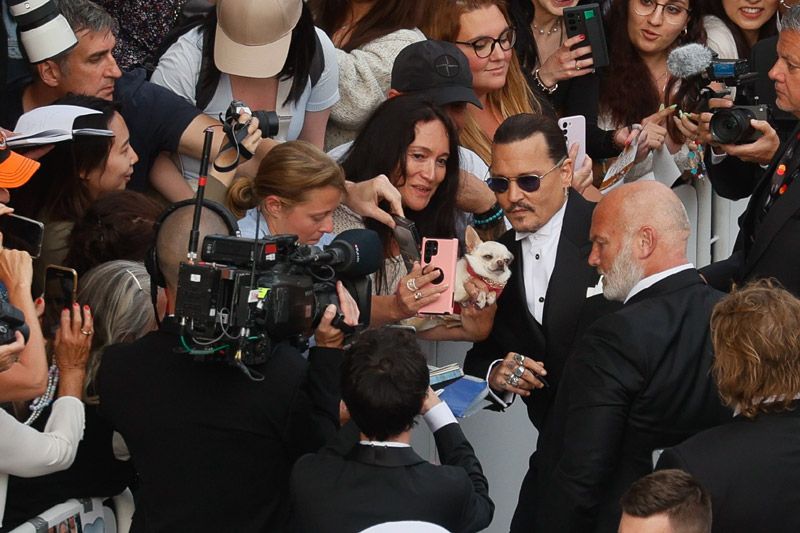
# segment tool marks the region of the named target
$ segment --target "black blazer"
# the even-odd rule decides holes
[[[791,293],[800,296],[800,253],[796,253],[800,245],[800,184],[794,182],[783,196],[775,202],[756,229],[756,220],[769,193],[772,175],[786,148],[785,142],[765,172],[755,164],[743,164],[734,158],[729,157],[715,170],[709,172],[716,191],[721,188],[730,194],[722,195],[733,198],[743,198],[752,193],[747,209],[739,219],[740,232],[730,258],[705,267],[702,272],[711,285],[721,290],[728,291],[732,283],[742,284],[753,279],[774,277]],[[800,124],[792,131],[792,137],[800,133]]]
[[[109,347],[104,353],[95,384],[101,399],[100,412],[125,439],[141,479],[132,531],[214,531],[269,532],[285,530],[288,524],[288,480],[292,465],[302,455],[319,449],[338,427],[340,350],[312,347],[308,363],[297,350],[283,343],[277,345],[267,363],[253,368],[265,376],[263,382],[252,381],[239,370],[227,365],[194,362],[192,356],[178,352],[178,335],[161,331],[150,333],[134,343]]]
[[[538,390],[525,400],[530,418],[536,427],[541,429],[553,399],[565,363],[575,341],[583,330],[603,313],[618,308],[618,304],[609,302],[601,295],[586,298],[587,288],[597,286],[599,275],[588,263],[591,246],[589,235],[594,204],[585,200],[581,195],[571,190],[565,213],[553,273],[548,285],[543,315],[543,324],[539,325],[529,311],[526,302],[522,263],[525,259],[514,230],[507,232],[500,240],[515,256],[512,266],[512,275],[500,297],[492,331],[486,340],[475,344],[465,357],[464,369],[467,374],[484,378],[492,361],[503,358],[508,352],[513,351],[541,360],[548,372],[547,378],[551,388]]]
[[[671,275],[634,296],[621,310],[598,319],[578,342],[565,370],[549,422],[539,442],[539,500],[536,532],[616,532],[620,516],[618,500],[631,483],[652,470],[652,451],[675,444],[700,431],[729,419],[731,415],[721,404],[709,372],[713,356],[709,328],[710,316],[714,305],[723,295],[705,284],[695,269]]]
[[[410,448],[375,447],[358,444],[345,448],[331,446],[316,454],[307,455],[298,460],[292,472],[290,486],[294,531],[314,533],[354,533],[383,522],[413,520],[435,523],[454,533],[479,531],[487,527],[493,517],[494,505],[488,495],[488,484],[472,448],[458,424],[449,424],[439,429],[434,435],[442,466],[433,465],[421,458]],[[355,427],[350,423],[342,432]]]
[[[731,422],[705,431],[670,449],[664,451],[658,463],[658,468],[678,468],[691,473],[711,495],[713,518],[712,531],[722,533],[747,533],[759,531],[774,533],[795,533],[800,531],[800,445],[800,402],[795,401],[793,411],[758,415],[754,420],[739,416]]]

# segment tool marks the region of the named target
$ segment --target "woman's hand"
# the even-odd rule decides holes
[[[391,183],[386,175],[382,174],[363,182],[346,182],[347,192],[343,202],[347,207],[363,217],[372,218],[392,228],[396,225],[391,215],[379,207],[380,201],[385,201],[389,204],[390,212],[400,216],[404,216],[401,194]]]
[[[80,398],[82,394],[87,362],[90,354],[94,332],[93,327],[93,319],[90,308],[86,305],[81,308],[78,303],[74,303],[71,312],[68,307],[61,311],[60,326],[56,333],[54,344],[54,358],[59,370],[59,396],[74,396]]]
[[[337,307],[330,303],[326,308],[322,319],[315,333],[315,341],[317,346],[332,348],[340,348],[343,346],[345,334],[331,323],[336,315]],[[339,309],[344,316],[344,323],[351,326],[359,325],[360,311],[355,300],[340,281],[337,281],[336,288],[339,301]]]
[[[18,361],[21,354],[25,346],[24,337],[19,331],[15,331],[15,338],[14,342],[0,346],[0,372],[7,370]]]
[[[436,301],[441,293],[447,290],[448,284],[432,285],[432,281],[436,279],[441,274],[433,268],[426,274],[419,263],[415,262],[411,272],[400,280],[395,291],[396,308],[399,315],[398,320],[415,316],[421,308]]]
[[[585,35],[581,34],[572,37],[564,41],[562,45],[545,60],[539,71],[539,78],[545,86],[552,87],[558,82],[587,74],[593,71],[593,57],[588,57],[591,53],[591,46],[587,45],[573,50],[569,49],[573,46],[579,44],[585,40]]]
[[[641,124],[642,128],[638,133],[638,141],[637,154],[635,160],[636,163],[641,162],[651,151],[659,149],[664,143],[667,137],[666,120],[674,114],[676,107],[673,105],[659,111],[643,119]]]
[[[214,166],[221,168],[229,167],[237,162],[238,152],[236,147],[227,147],[227,142],[224,142],[214,161],[214,165],[209,169],[209,173],[225,185],[229,186],[234,174],[235,168],[225,172],[221,172],[215,169]],[[247,114],[243,113],[238,120],[239,124],[247,124],[247,135],[240,144],[254,155],[262,140],[258,119]],[[240,158],[239,163],[244,163],[244,158]]]
[[[584,194],[585,189],[593,184],[593,180],[592,165],[593,163],[591,158],[586,154],[580,168],[574,166],[578,155],[579,147],[578,143],[573,143],[569,150],[569,157],[573,162],[573,177],[571,183],[571,187],[579,193]]]
[[[30,290],[33,275],[32,260],[28,252],[2,248],[2,234],[0,234],[0,280],[10,289],[13,287]]]

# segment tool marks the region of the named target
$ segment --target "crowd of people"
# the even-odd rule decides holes
[[[792,252],[800,234],[800,124],[800,9],[787,0],[606,0],[597,5],[577,0],[179,0],[171,1],[3,0],[0,118],[0,220],[7,246],[0,248],[0,529],[7,532],[69,498],[109,498],[130,489],[136,504],[130,531],[241,531],[356,532],[394,521],[404,530],[469,532],[492,529],[495,506],[479,459],[514,443],[473,448],[447,403],[430,387],[429,366],[418,340],[468,341],[463,371],[486,382],[487,408],[504,412],[519,396],[538,435],[511,521],[511,532],[799,532],[800,411],[800,253]],[[749,198],[730,257],[707,265],[693,265],[686,251],[693,229],[680,193],[703,179],[724,199]],[[437,239],[473,254],[472,228],[513,255],[508,282],[501,285],[465,266],[466,279],[429,267],[420,239]],[[573,31],[564,10],[578,6],[602,19],[606,41]],[[435,438],[436,464],[411,449],[411,433],[420,417]],[[453,316],[430,318],[425,309],[452,296],[455,282],[467,295]],[[709,60],[690,75],[672,58],[697,44]],[[579,116],[585,125],[584,140],[569,144],[561,119]],[[249,239],[247,270],[218,264],[241,259],[237,238]],[[607,48],[608,65],[596,66],[600,46]],[[411,253],[400,229],[417,239]],[[322,256],[345,267],[319,267]],[[718,73],[719,67],[736,66],[736,75]]]

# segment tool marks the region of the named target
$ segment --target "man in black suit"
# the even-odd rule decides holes
[[[598,285],[599,275],[587,262],[591,248],[588,237],[594,205],[570,188],[574,165],[568,156],[562,132],[554,119],[523,113],[510,117],[498,128],[494,139],[491,175],[488,181],[513,228],[500,239],[514,255],[511,277],[497,302],[497,311],[491,333],[487,340],[475,344],[466,356],[464,368],[468,374],[486,378],[492,390],[491,396],[504,408],[517,393],[526,402],[529,418],[539,431],[543,429],[565,361],[582,330],[604,311],[613,307],[604,298]],[[531,458],[529,472],[523,482],[513,528],[522,531],[529,530],[535,500],[535,453]],[[549,386],[545,388],[537,376],[544,376]]]
[[[284,530],[288,519],[287,492],[291,466],[302,454],[319,449],[338,429],[339,374],[342,334],[329,324],[335,313],[331,305],[316,332],[316,343],[306,363],[298,349],[284,341],[275,344],[266,362],[250,367],[252,375],[261,374],[262,380],[251,379],[238,368],[220,362],[198,361],[182,347],[180,327],[174,316],[179,266],[187,249],[194,208],[188,205],[170,213],[160,226],[157,239],[158,265],[166,285],[167,315],[160,330],[148,334],[134,343],[111,346],[104,352],[95,385],[101,399],[100,412],[125,439],[141,481],[131,531],[233,531],[252,532]],[[231,229],[218,214],[204,207],[201,219],[199,242],[208,234],[229,234]],[[340,299],[349,322],[354,324],[350,296],[340,290]]]
[[[713,531],[722,533],[760,531],[779,533],[800,531],[800,488],[797,481],[800,476],[800,360],[800,300],[785,291],[762,280],[733,293],[718,304],[711,321],[715,351],[714,373],[720,394],[724,401],[739,414],[729,423],[702,432],[673,448],[665,450],[658,463],[658,468],[679,468],[691,473],[710,493],[714,512]]]
[[[352,418],[339,440],[351,438],[350,445],[330,447],[319,453],[305,456],[296,463],[290,480],[293,523],[296,531],[314,533],[340,533],[357,532],[379,523],[410,520],[435,523],[455,533],[480,531],[491,523],[494,506],[488,495],[488,485],[474,452],[449,409],[429,387],[429,372],[425,358],[412,333],[390,328],[364,332],[346,351],[342,368],[342,410]],[[441,466],[432,465],[417,455],[410,446],[411,429],[418,414],[422,415],[435,437]],[[354,433],[360,429],[360,443]]]
[[[749,145],[726,147],[729,153],[751,162],[745,163],[729,156],[720,165],[710,165],[709,175],[716,191],[724,197],[736,199],[752,195],[745,213],[739,218],[740,232],[731,257],[707,267],[701,271],[711,285],[728,291],[733,283],[740,284],[755,279],[773,277],[794,294],[800,296],[800,254],[794,252],[800,245],[800,187],[794,183],[800,172],[800,126],[796,126],[787,139],[777,151],[765,171],[758,164],[769,160],[754,153],[759,146],[767,148],[769,139],[778,139],[773,130]],[[778,41],[778,59],[768,75],[775,83],[777,107],[800,118],[800,51],[800,7],[793,7],[781,21],[781,31]],[[765,148],[764,153],[774,153]]]
[[[708,325],[713,306],[724,295],[707,286],[685,255],[690,229],[688,218],[681,202],[670,189],[655,181],[639,182],[614,189],[597,205],[591,225],[592,252],[588,261],[604,275],[603,292],[608,299],[625,302],[621,309],[598,319],[584,334],[567,363],[548,424],[539,440],[540,457],[536,532],[615,532],[620,519],[619,498],[632,482],[652,470],[652,452],[677,443],[699,431],[722,422],[731,416],[721,405],[709,373],[713,355]]]

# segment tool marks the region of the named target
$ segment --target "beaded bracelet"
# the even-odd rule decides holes
[[[502,219],[504,215],[504,212],[499,203],[495,203],[493,207],[483,213],[474,215],[473,218],[473,225],[476,227],[485,227],[493,224]]]
[[[540,77],[539,73],[540,69],[538,67],[533,73],[533,77],[535,81],[539,87],[542,91],[549,95],[553,94],[558,88],[558,83],[556,83],[552,86],[548,86],[544,84]]]

